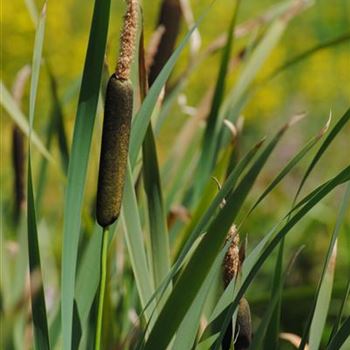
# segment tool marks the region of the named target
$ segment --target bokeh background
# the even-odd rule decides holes
[[[243,111],[245,121],[242,149],[266,134],[270,134],[284,123],[292,115],[303,111],[307,112],[307,118],[292,129],[260,178],[252,197],[252,202],[266,186],[281,167],[299,148],[305,141],[313,136],[324,126],[331,110],[334,121],[341,116],[350,105],[350,42],[346,42],[319,52],[284,72],[261,88]],[[45,60],[48,60],[57,80],[59,97],[63,103],[63,111],[68,140],[72,137],[80,77],[83,68],[93,4],[91,0],[49,0],[44,49]],[[288,238],[288,259],[301,245],[305,246],[287,283],[291,287],[286,293],[283,316],[285,327],[300,332],[300,326],[295,321],[305,312],[304,308],[311,300],[334,224],[342,192],[338,191],[316,208]],[[256,80],[264,78],[277,67],[307,49],[348,32],[350,27],[350,0],[316,0],[314,5],[292,20],[278,45],[273,51]],[[37,13],[37,8],[41,8],[43,1],[19,0],[7,0],[2,2],[2,54],[1,77],[6,87],[10,89],[19,70],[25,65],[31,63]],[[292,173],[264,203],[245,226],[251,244],[288,210],[309,157]],[[50,227],[55,257],[59,259],[60,254],[63,190],[53,169],[48,168],[49,183],[43,198],[43,205],[40,212],[41,224]],[[5,223],[10,220],[13,203],[13,170],[11,166],[11,132],[13,124],[6,112],[2,111],[1,149],[2,163],[0,176],[2,191],[2,213]],[[333,175],[349,161],[349,148],[350,130],[348,126],[331,147],[306,185],[306,191]],[[183,92],[189,107],[196,107],[209,87],[215,81],[219,65],[220,54],[215,54],[203,62],[193,73]],[[231,15],[227,9],[232,8],[230,0],[217,0],[199,28],[202,49],[206,47],[218,36],[226,31]],[[185,114],[178,104],[171,109],[157,141],[161,164],[167,156],[176,136],[176,132],[190,116]],[[40,136],[45,134],[52,105],[49,95],[49,81],[47,73],[43,68],[40,78],[35,123],[35,129]],[[341,291],[345,283],[345,276],[349,275],[350,223],[349,217],[341,233],[334,293]],[[118,48],[119,32],[124,5],[122,1],[113,0],[108,40],[107,63],[113,68]],[[274,263],[271,258],[250,291],[249,297],[258,317],[260,309],[269,296],[270,272]],[[271,0],[243,0],[238,18],[239,23],[256,17],[278,1]],[[160,0],[143,1],[146,45],[155,29]],[[95,194],[99,148],[94,142],[92,151],[95,157],[90,164],[86,201],[92,200]],[[211,1],[205,0],[191,0],[194,15],[197,19]],[[175,81],[187,63],[190,51],[186,49],[172,76]],[[247,44],[250,36],[235,40],[234,51],[235,55]],[[28,83],[21,108],[28,115]],[[229,87],[233,85],[239,72],[239,68],[230,75],[228,82]],[[182,22],[180,39],[187,30],[186,23]],[[37,174],[38,155],[34,160],[34,178]],[[99,129],[102,115],[101,105],[98,111]],[[53,145],[52,152],[58,157],[57,145]],[[15,239],[10,230],[6,234],[8,239]],[[330,314],[337,305],[332,305]]]

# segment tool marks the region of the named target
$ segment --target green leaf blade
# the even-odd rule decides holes
[[[63,246],[63,261],[61,281],[62,285],[61,297],[62,305],[62,315],[63,333],[63,348],[66,350],[71,349],[72,343],[73,309],[73,305],[75,286],[75,275],[80,229],[81,213],[86,177],[86,173],[89,157],[90,148],[100,87],[100,83],[108,29],[110,4],[110,0],[103,0],[95,3],[93,16],[81,87],[74,130],[72,147],[68,170],[68,179],[65,198],[64,213]]]

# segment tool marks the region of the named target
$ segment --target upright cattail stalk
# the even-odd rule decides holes
[[[97,197],[97,207],[96,214],[98,223],[103,227],[106,227],[113,223],[119,216],[125,179],[125,175],[127,163],[133,103],[133,92],[130,80],[130,72],[136,43],[137,23],[138,7],[137,0],[128,0],[126,13],[124,17],[124,23],[121,36],[121,44],[119,57],[117,63],[115,72],[110,78],[107,86],[101,150]]]
[[[98,223],[103,227],[103,235],[101,255],[101,272],[99,293],[97,322],[95,340],[95,350],[101,350],[101,341],[104,299],[107,275],[108,247],[109,234],[108,233],[108,228],[119,216],[122,200],[128,156],[129,143],[133,105],[133,92],[130,77],[131,66],[135,49],[136,43],[138,4],[137,0],[127,0],[127,7],[122,30],[120,52],[116,67],[115,73],[111,76],[108,82],[105,100],[105,105],[99,173],[96,209],[96,215]]]

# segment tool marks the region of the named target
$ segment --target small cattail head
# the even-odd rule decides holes
[[[251,317],[250,308],[247,300],[243,297],[239,303],[237,316],[236,327],[237,336],[235,344],[235,350],[242,350],[249,349],[250,345],[251,345],[252,335]]]
[[[129,79],[130,75],[131,67],[132,62],[136,45],[137,28],[138,14],[138,0],[127,0],[127,9],[124,17],[124,21],[120,41],[121,43],[119,57],[117,63],[115,74],[118,80],[125,80]]]
[[[223,276],[225,288],[227,287],[231,280],[237,276],[240,267],[239,248],[239,235],[236,226],[232,225],[226,238],[226,243],[231,240],[230,246],[225,256],[224,261],[224,272]]]

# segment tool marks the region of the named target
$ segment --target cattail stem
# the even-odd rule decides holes
[[[100,284],[98,302],[98,311],[96,331],[95,342],[95,350],[101,350],[101,336],[102,332],[103,314],[104,298],[106,286],[107,268],[108,256],[108,252],[109,230],[107,226],[103,230],[102,244],[101,251],[101,257],[100,262],[101,266],[100,268],[101,272],[100,277]]]

